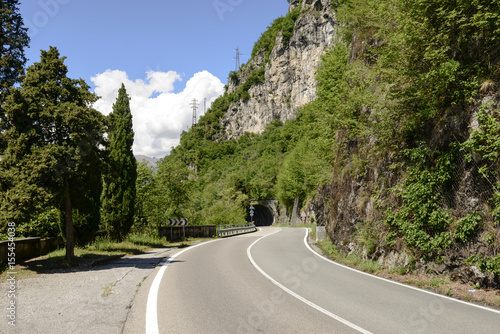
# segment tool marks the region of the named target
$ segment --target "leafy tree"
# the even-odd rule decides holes
[[[154,169],[149,167],[147,161],[144,160],[138,163],[137,168],[136,191],[135,206],[134,214],[135,212],[135,219],[134,231],[138,231],[143,232],[148,225],[148,214],[155,208],[151,201],[154,201],[156,197],[154,193]]]
[[[1,134],[8,144],[1,158],[0,176],[3,194],[1,203],[2,223],[11,220],[19,223],[42,213],[46,207],[65,208],[66,257],[70,262],[74,256],[74,233],[73,212],[75,208],[80,221],[84,221],[95,213],[99,203],[94,200],[84,200],[92,197],[91,190],[100,187],[100,177],[96,177],[100,169],[99,162],[101,155],[100,146],[104,144],[104,117],[90,106],[97,100],[97,96],[89,91],[89,86],[81,79],[71,79],[67,77],[67,68],[64,64],[64,59],[56,48],[52,47],[47,51],[41,51],[41,61],[29,67],[20,88],[13,89],[7,100],[5,107],[5,117],[2,121],[2,126],[7,130]],[[94,221],[99,218],[93,217]]]
[[[4,118],[3,109],[3,105],[5,102],[8,91],[13,85],[20,82],[20,77],[24,72],[24,67],[26,62],[26,58],[24,54],[24,48],[29,45],[30,40],[28,35],[18,8],[19,4],[19,0],[5,0],[0,3],[0,20],[1,24],[0,41],[0,119]],[[0,140],[0,155],[3,144]],[[0,132],[5,130],[0,127]]]
[[[131,111],[129,101],[130,99],[123,84],[119,90],[116,102],[113,106],[113,111],[110,115],[109,120],[110,126],[107,152],[109,163],[109,167],[104,179],[104,187],[102,195],[102,222],[110,236],[114,239],[119,240],[123,240],[130,230],[134,221],[134,210],[136,193],[137,163],[132,150],[134,136]]]
[[[189,200],[189,195],[192,188],[193,180],[193,171],[184,163],[178,159],[174,158],[172,159],[163,159],[158,165],[158,178],[157,187],[162,202],[163,220],[164,221],[169,218],[185,218],[186,210],[186,204]]]
[[[5,0],[0,3],[0,17],[1,23],[0,46],[0,101],[5,103],[6,91],[16,83],[20,82],[20,77],[24,72],[24,67],[26,60],[24,53],[24,48],[28,46],[30,39],[27,33],[27,29],[24,25],[23,20],[19,11],[19,0]]]

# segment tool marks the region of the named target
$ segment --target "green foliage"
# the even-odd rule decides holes
[[[149,167],[147,161],[144,160],[138,163],[137,168],[136,191],[135,206],[135,223],[132,228],[133,232],[144,233],[153,233],[156,229],[152,231],[148,230],[148,212],[152,212],[155,207],[155,202],[156,195],[154,192],[154,169]]]
[[[25,223],[20,225],[16,227],[16,231],[19,236],[26,237],[35,237],[46,238],[55,237],[61,234],[62,219],[61,212],[58,208],[50,208],[41,213],[36,217],[32,219],[29,223]]]
[[[230,224],[242,224],[246,223],[246,208],[249,202],[249,197],[241,192],[230,188],[224,187],[218,191],[216,189],[209,187],[210,194],[212,198],[205,198],[211,205],[204,206],[200,213],[205,216],[204,221],[207,224],[213,225]]]
[[[160,196],[161,200],[160,204],[163,211],[163,221],[169,218],[186,218],[186,204],[189,199],[189,194],[193,184],[193,171],[180,160],[178,159],[168,159],[164,158],[158,165],[157,178],[157,190],[161,193],[157,195]]]
[[[358,243],[361,247],[365,247],[367,255],[371,255],[375,252],[377,245],[377,238],[378,240],[377,232],[374,228],[372,222],[367,221],[359,225],[356,235]]]
[[[421,128],[427,120],[437,118],[451,105],[469,102],[477,95],[479,79],[486,76],[495,77],[492,60],[498,58],[498,35],[500,24],[497,19],[500,7],[497,1],[484,1],[450,0],[431,3],[425,0],[412,1],[394,0],[395,16],[398,27],[392,34],[386,29],[380,32],[388,35],[393,45],[391,59],[398,58],[396,75],[397,85],[394,86],[394,97],[400,100],[399,114],[409,131],[415,131]]]
[[[165,245],[165,241],[156,236],[148,234],[134,234],[130,233],[127,237],[126,241],[131,243],[135,245],[145,246],[157,248],[166,246]]]
[[[90,107],[97,99],[83,79],[71,79],[66,76],[68,71],[57,49],[52,47],[47,51],[41,51],[41,61],[29,67],[20,88],[12,89],[5,105],[5,117],[1,119],[1,128],[6,130],[0,134],[8,146],[1,152],[0,173],[2,196],[0,206],[0,220],[3,227],[9,220],[20,224],[41,213],[48,207],[58,207],[65,210],[68,258],[72,258],[73,240],[73,225],[72,214],[74,209],[86,217],[92,216],[92,219],[85,219],[83,224],[92,224],[81,230],[89,237],[97,228],[99,204],[98,194],[94,191],[101,188],[100,169],[101,153],[100,148],[104,143],[104,120],[102,114]]]
[[[119,90],[116,102],[113,106],[113,111],[109,117],[109,134],[107,151],[108,167],[103,179],[103,185],[101,213],[102,224],[110,237],[116,240],[123,240],[129,232],[134,222],[134,215],[136,191],[137,167],[135,158],[132,149],[134,138],[132,119],[132,115],[129,103],[129,98],[123,83]]]
[[[493,217],[495,217],[497,226],[500,225],[500,191],[495,191],[495,193],[493,195],[493,200],[492,198],[493,205],[493,209],[492,213]],[[497,189],[500,188],[500,184],[497,184]]]
[[[24,25],[23,20],[19,11],[19,0],[7,0],[0,3],[0,20],[1,24],[0,43],[2,46],[0,50],[0,118],[3,118],[2,110],[2,106],[5,101],[8,90],[17,83],[22,82],[20,77],[24,72],[24,66],[26,62],[26,58],[24,52],[24,48],[28,47],[30,40],[27,29]]]
[[[254,58],[260,53],[264,53],[264,63],[269,62],[269,58],[273,48],[274,48],[278,34],[281,32],[283,37],[283,44],[287,46],[293,34],[294,25],[296,21],[300,15],[302,0],[301,0],[299,6],[295,8],[292,12],[288,13],[285,17],[281,17],[275,20],[261,36],[255,44],[252,53],[252,58]]]
[[[468,140],[462,144],[462,148],[466,153],[466,160],[470,163],[473,159],[479,163],[479,173],[492,184],[500,175],[500,110],[493,107],[491,103],[487,103],[482,105],[478,114],[477,119],[479,123],[479,127],[473,130]],[[500,218],[500,193],[498,190],[499,186],[497,183],[491,202],[493,209],[492,214],[498,222]]]
[[[238,73],[237,71],[231,71],[229,74],[228,79],[232,81],[233,81],[234,84],[237,85],[239,84],[239,80]]]
[[[483,219],[480,213],[474,212],[458,220],[456,228],[453,233],[454,238],[463,242],[466,242],[468,239],[476,234],[481,223],[482,223]]]
[[[254,86],[263,82],[265,78],[265,73],[264,68],[259,68],[261,69],[252,71],[250,75],[243,85],[239,87],[238,91],[236,93],[239,99],[243,100],[247,100],[251,97],[250,96],[248,92],[250,88]]]
[[[430,152],[422,143],[419,147],[406,151],[412,164],[408,168],[408,176],[402,186],[399,196],[403,202],[398,207],[388,210],[385,223],[398,234],[404,237],[407,245],[423,255],[432,257],[438,255],[440,251],[448,248],[451,244],[451,236],[449,230],[451,223],[451,218],[448,213],[441,208],[442,191],[452,179],[453,155],[443,155],[439,152]],[[437,159],[434,167],[425,167],[431,159]]]
[[[378,263],[378,262],[370,260],[363,260],[361,256],[353,253],[346,256],[342,254],[329,238],[325,238],[318,243],[318,246],[322,249],[323,253],[333,260],[338,262],[349,266],[356,267],[363,271],[374,274],[385,268]]]
[[[491,104],[486,104],[482,106],[480,111],[477,116],[479,124],[479,127],[472,132],[469,139],[463,144],[463,149],[468,152],[467,157],[468,161],[471,161],[473,154],[480,156],[483,163],[479,170],[482,175],[487,178],[491,176],[498,176],[499,172],[500,140],[500,110],[492,108]]]
[[[499,41],[499,3],[494,1],[474,1],[448,0],[439,2],[398,0],[373,1],[349,0],[335,5],[342,40],[325,53],[322,63],[318,69],[318,98],[314,103],[320,103],[331,112],[330,124],[338,131],[334,149],[336,177],[339,181],[344,177],[362,177],[382,157],[389,155],[407,163],[397,165],[404,168],[398,170],[406,175],[404,182],[396,187],[392,195],[398,202],[384,204],[392,206],[387,210],[385,222],[389,228],[387,245],[394,244],[397,238],[420,255],[432,258],[451,245],[453,239],[465,241],[474,236],[481,226],[481,215],[472,214],[453,224],[450,214],[442,208],[445,193],[450,191],[455,160],[456,145],[444,144],[431,150],[428,144],[420,141],[430,142],[435,125],[446,123],[451,110],[459,110],[478,96],[479,83],[498,79]],[[496,175],[498,168],[498,112],[490,107],[479,116],[481,127],[463,147],[483,160],[482,174]],[[362,229],[362,242],[370,239]]]
[[[496,275],[500,275],[500,255],[498,256],[493,256],[474,255],[470,257],[469,257],[466,262],[470,265],[475,265],[483,272],[487,272],[492,273]]]

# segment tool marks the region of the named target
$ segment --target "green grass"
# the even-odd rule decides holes
[[[143,234],[131,234],[124,241],[120,242],[113,241],[106,238],[99,238],[93,242],[85,246],[77,246],[74,250],[75,259],[72,263],[68,263],[65,258],[66,252],[65,248],[59,249],[26,264],[16,265],[19,277],[32,276],[39,272],[75,267],[91,265],[94,261],[113,258],[117,256],[126,255],[136,255],[144,253],[153,248],[169,247],[174,248],[181,248],[188,247],[194,243],[203,239],[186,240],[181,243],[170,243],[163,239]],[[8,272],[3,269],[0,273],[0,279]],[[5,269],[6,265],[0,268]]]
[[[448,284],[452,281],[447,277],[435,277],[430,280],[429,284],[432,288],[437,289],[442,285]]]
[[[397,266],[389,270],[390,275],[391,274],[406,275],[408,272],[407,268],[401,266]]]
[[[330,259],[348,266],[353,267],[368,273],[375,274],[385,268],[375,261],[362,259],[361,255],[357,254],[350,254],[346,256],[339,252],[336,246],[326,237],[317,244]]]

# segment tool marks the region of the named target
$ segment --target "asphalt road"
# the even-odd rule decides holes
[[[500,329],[500,312],[457,301],[354,271],[324,259],[309,249],[305,242],[306,229],[282,229],[270,227],[256,233],[219,240],[188,249],[177,254],[158,270],[147,296],[146,333],[351,333],[498,333]]]

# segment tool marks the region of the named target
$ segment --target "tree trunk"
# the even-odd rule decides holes
[[[72,207],[70,195],[70,187],[68,179],[65,179],[65,210],[66,232],[66,260],[72,262],[74,258],[74,233],[73,228]]]

